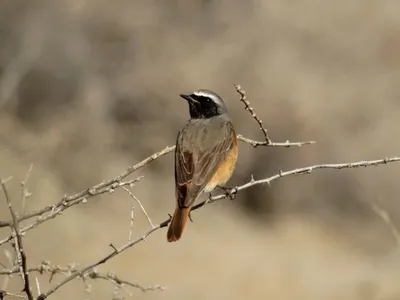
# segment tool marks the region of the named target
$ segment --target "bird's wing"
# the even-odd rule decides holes
[[[175,171],[176,193],[177,200],[180,207],[188,207],[193,204],[198,194],[203,190],[218,168],[221,162],[223,162],[230,150],[234,146],[235,140],[231,137],[236,134],[232,125],[228,122],[229,126],[225,126],[225,128],[221,134],[210,147],[206,148],[202,147],[205,143],[193,145],[192,147],[184,147],[185,142],[201,142],[208,137],[200,135],[207,135],[207,131],[199,131],[195,141],[188,138],[189,141],[185,141],[185,136],[177,137],[181,142],[177,144],[175,152]],[[182,132],[183,136],[186,133]]]

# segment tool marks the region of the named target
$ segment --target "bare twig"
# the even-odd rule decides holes
[[[9,250],[8,249],[4,249],[4,255],[7,260],[9,265],[14,268],[15,267],[13,262],[14,262],[13,256]],[[3,281],[2,284],[1,288],[0,286],[0,291],[3,290],[5,291],[8,285],[10,278],[10,276],[6,276]],[[20,266],[18,266],[15,268],[17,273],[18,272],[20,271]],[[2,264],[3,268],[6,269],[6,266]],[[0,298],[1,300],[1,296]]]
[[[128,188],[124,187],[123,188],[129,195],[132,199],[138,203],[143,213],[147,219],[150,226],[152,229],[154,226],[154,225],[151,220],[151,219],[148,214],[144,207],[138,198],[132,194],[132,193]]]
[[[49,273],[53,276],[56,274],[70,275],[72,272],[76,272],[78,271],[77,264],[73,263],[71,263],[66,266],[53,265],[48,261],[41,261],[43,262],[39,265],[35,267],[28,268],[28,272],[30,273],[37,272],[41,274],[48,273]],[[18,268],[14,267],[13,268],[5,270],[0,271],[0,275],[11,275],[19,272]],[[51,281],[51,277],[50,280],[48,281]]]
[[[146,237],[153,233],[155,231],[161,228],[162,224],[164,228],[168,224],[169,220],[164,226],[165,222],[152,228],[140,237],[118,248],[117,248],[111,244],[112,250],[114,251],[97,261],[83,268],[79,271],[72,274],[57,284],[52,288],[46,292],[38,296],[36,300],[43,300],[47,298],[55,292],[60,288],[75,278],[79,276],[84,276],[87,272],[100,265],[105,263],[117,255],[123,252],[129,248],[146,239]]]
[[[132,236],[134,221],[134,213],[135,209],[134,205],[131,206],[130,215],[130,223],[129,230],[128,241],[131,241],[132,240]]]
[[[26,220],[31,218],[40,216],[48,212],[56,211],[62,207],[69,207],[80,203],[85,202],[90,198],[94,196],[108,192],[113,192],[117,188],[122,186],[129,185],[133,184],[143,177],[125,182],[121,181],[134,172],[146,166],[153,161],[171,152],[175,149],[175,145],[164,149],[152,155],[135,165],[129,167],[121,174],[109,180],[100,183],[82,191],[73,195],[69,196],[65,196],[55,204],[47,206],[41,209],[28,213],[24,215],[19,218],[19,222]],[[0,227],[10,226],[12,222],[11,221],[5,222],[0,222]]]
[[[8,296],[21,299],[26,299],[26,297],[25,296],[13,293],[9,293],[9,292],[2,290],[0,290],[0,300],[2,300],[7,296]]]
[[[238,135],[238,139],[255,147],[261,146],[280,147],[288,147],[295,146],[300,147],[306,145],[313,144],[317,143],[315,141],[297,142],[291,142],[287,140],[286,142],[273,142],[270,138],[267,130],[263,125],[262,119],[259,119],[254,110],[250,105],[250,104],[246,97],[246,93],[239,84],[234,84],[235,89],[240,96],[240,101],[245,105],[245,109],[250,113],[252,117],[257,123],[264,136],[264,141],[256,141],[246,138],[241,135]]]
[[[139,289],[144,292],[154,290],[163,290],[166,288],[160,285],[144,286],[137,283],[133,283],[122,279],[112,272],[108,272],[105,274],[100,273],[94,268],[88,272],[84,273],[80,272],[75,263],[68,264],[67,266],[52,265],[49,261],[44,261],[36,267],[27,269],[29,273],[34,272],[41,273],[39,274],[49,273],[51,277],[49,281],[52,282],[52,277],[56,274],[60,274],[68,277],[74,274],[79,273],[76,277],[86,281],[86,277],[93,279],[101,279],[108,280],[114,284],[122,288],[125,286],[130,286]],[[15,267],[9,270],[4,270],[0,272],[0,275],[11,275],[19,272],[17,267]],[[40,284],[36,276],[36,284],[39,296],[41,294],[40,290]],[[87,281],[84,285],[90,285]]]
[[[261,120],[259,119],[254,111],[254,110],[250,105],[249,101],[246,100],[246,94],[245,90],[242,89],[240,85],[235,84],[234,86],[237,92],[239,93],[240,97],[240,101],[244,103],[245,107],[245,110],[247,110],[259,125],[259,129],[261,130],[264,136],[266,142],[269,144],[271,143],[271,139],[270,139],[266,128],[264,128]]]
[[[19,264],[21,268],[21,275],[24,281],[24,288],[23,290],[26,294],[29,300],[33,300],[33,296],[31,290],[29,275],[27,267],[27,260],[24,248],[23,246],[21,234],[19,230],[19,226],[18,219],[12,207],[12,203],[7,190],[5,181],[1,179],[1,185],[5,198],[8,207],[13,221],[13,229],[15,233],[15,237],[16,241],[15,248],[20,256],[20,260]]]
[[[35,277],[37,290],[37,294],[40,295],[41,293],[40,284],[38,278],[39,277]]]
[[[397,246],[400,246],[400,234],[397,228],[393,222],[393,221],[387,211],[382,208],[375,202],[371,200],[366,200],[367,203],[375,214],[386,224],[389,230],[396,242]]]
[[[246,143],[251,145],[255,148],[260,146],[277,147],[287,147],[285,148],[292,147],[301,147],[301,146],[314,144],[317,142],[313,141],[295,142],[291,142],[288,140],[284,142],[262,141],[258,141],[247,138],[239,134],[240,135],[237,135],[238,140],[239,140]]]
[[[33,164],[31,164],[29,170],[28,170],[24,180],[21,183],[21,189],[22,207],[22,213],[25,213],[26,204],[26,200],[30,195],[30,194],[26,188],[26,185],[28,181],[33,168]]]
[[[38,218],[32,223],[20,229],[20,233],[24,233],[29,230],[30,230],[47,221],[54,218],[59,215],[64,211],[69,208],[75,205],[82,203],[86,203],[88,198],[98,195],[106,193],[112,193],[117,188],[126,186],[130,186],[138,182],[138,181],[143,178],[142,176],[135,179],[124,182],[116,182],[108,186],[98,189],[94,189],[89,192],[91,194],[88,196],[74,197],[61,203],[60,202],[56,204],[49,207],[54,207],[48,214],[44,216],[38,211]],[[9,241],[13,238],[11,234],[10,236],[0,241],[0,245],[1,245]],[[47,212],[47,208],[43,210],[43,214]]]
[[[102,279],[107,280],[120,287],[129,286],[140,289],[142,292],[158,290],[162,290],[161,291],[166,289],[166,287],[160,285],[144,286],[141,285],[137,283],[133,283],[119,278],[118,276],[111,272],[109,272],[105,274],[100,273],[96,270],[94,269],[86,275],[92,279]]]

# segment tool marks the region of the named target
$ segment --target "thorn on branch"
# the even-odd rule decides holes
[[[9,209],[13,222],[13,230],[15,234],[15,249],[17,256],[18,263],[20,267],[20,272],[24,282],[23,290],[27,296],[28,300],[33,300],[33,296],[31,290],[30,280],[27,265],[27,259],[23,245],[17,216],[12,206],[11,200],[8,193],[6,186],[6,182],[9,180],[4,180],[0,179],[3,192],[5,197],[6,203]]]
[[[240,100],[245,106],[245,110],[249,111],[249,112],[255,121],[258,123],[259,127],[259,128],[262,132],[263,133],[266,144],[267,145],[271,144],[271,139],[270,139],[266,128],[263,127],[263,123],[262,120],[259,119],[254,111],[253,107],[251,107],[249,101],[246,100],[246,92],[242,89],[240,85],[235,84],[234,86],[236,90],[239,94],[240,96]]]
[[[278,143],[271,140],[268,134],[268,130],[264,127],[262,121],[256,114],[253,107],[251,107],[249,102],[247,99],[245,90],[243,90],[241,86],[237,84],[234,84],[235,89],[240,96],[240,101],[244,104],[245,108],[250,114],[251,116],[257,123],[264,136],[264,141],[261,142],[252,140],[244,137],[242,135],[238,135],[238,139],[251,145],[254,147],[262,146],[285,147],[296,146],[300,147],[304,145],[315,144],[315,141],[297,142],[289,142],[289,140],[283,143],[282,142]]]
[[[20,182],[21,188],[22,207],[22,215],[25,211],[26,205],[26,199],[30,197],[31,195],[27,189],[26,186],[28,182],[30,175],[33,169],[33,164],[31,164],[27,172],[24,180]]]
[[[115,244],[111,243],[109,245],[114,251],[116,254],[118,251],[118,249],[113,245]]]

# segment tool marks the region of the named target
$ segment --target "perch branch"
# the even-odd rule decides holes
[[[313,171],[319,169],[344,169],[374,166],[400,161],[400,157],[391,157],[382,159],[366,161],[362,161],[346,163],[330,164],[322,164],[299,168],[287,171],[279,171],[279,173],[270,177],[264,179],[256,180],[253,178],[247,183],[243,185],[230,189],[225,193],[212,197],[193,207],[192,210],[205,204],[217,201],[236,194],[240,191],[246,189],[255,185],[264,184],[269,184],[274,180],[291,175],[296,175],[309,174]]]
[[[269,184],[273,181],[287,176],[294,175],[310,174],[313,171],[319,169],[344,169],[364,167],[375,166],[400,161],[400,157],[391,157],[382,159],[367,161],[333,164],[324,164],[316,165],[285,171],[281,171],[277,174],[263,179],[257,180],[252,179],[247,183],[231,189],[227,192],[210,198],[194,206],[191,210],[195,210],[205,205],[228,197],[232,194],[237,194],[238,192],[256,185],[265,184]],[[108,261],[114,257],[142,241],[145,241],[147,237],[156,231],[167,226],[171,220],[168,219],[150,229],[140,237],[125,244],[117,248],[112,244],[110,245],[113,250],[111,253],[93,263],[72,274],[57,284],[44,294],[39,295],[38,300],[43,300],[55,292],[70,281],[79,276],[83,276],[98,266]]]

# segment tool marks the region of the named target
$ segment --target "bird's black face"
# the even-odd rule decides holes
[[[189,110],[191,118],[195,119],[206,118],[211,118],[216,116],[221,115],[227,112],[227,109],[221,97],[213,92],[206,90],[199,90],[189,95],[183,94],[179,95],[183,98],[188,101],[189,106]]]

